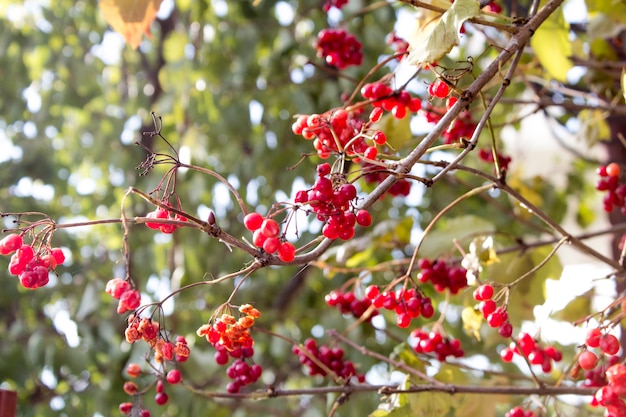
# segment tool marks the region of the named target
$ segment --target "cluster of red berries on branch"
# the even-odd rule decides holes
[[[395,91],[390,87],[382,82],[366,83],[361,89],[361,93],[364,98],[371,100],[375,109],[380,108],[391,113],[396,118],[401,119],[405,117],[408,112],[415,113],[419,111],[422,107],[422,100],[411,96],[407,90]]]
[[[294,245],[290,242],[281,240],[280,235],[280,226],[277,221],[271,218],[265,218],[257,212],[248,213],[244,218],[244,225],[249,231],[253,232],[253,244],[270,254],[277,253],[279,258],[285,262],[290,262],[294,260],[296,250]]]
[[[360,318],[369,310],[373,302],[368,298],[358,299],[353,291],[349,291],[343,292],[338,290],[334,290],[325,296],[325,301],[328,306],[338,308],[343,315],[352,314],[356,319]],[[372,309],[364,319],[366,322],[370,322],[373,317],[379,314],[378,310]]]
[[[464,352],[458,339],[449,338],[436,331],[427,331],[423,329],[416,329],[411,332],[411,336],[416,340],[413,346],[414,351],[419,354],[432,354],[436,355],[437,359],[442,362],[446,360],[448,356],[459,358],[464,356]]]
[[[605,373],[607,368],[620,361],[618,354],[621,348],[619,340],[617,337],[609,333],[605,333],[598,328],[592,328],[587,333],[585,340],[586,348],[578,355],[578,366],[585,371],[585,381],[583,385],[591,387],[596,386],[603,386],[607,384]],[[592,350],[596,348],[600,349],[598,353]]]
[[[626,184],[620,183],[620,179],[621,167],[616,163],[611,163],[605,166],[600,166],[597,170],[597,172],[600,177],[596,185],[596,189],[607,193],[603,200],[603,207],[606,212],[610,212],[615,208],[619,208],[622,213],[626,215]]]
[[[157,207],[154,211],[147,213],[146,217],[149,218],[166,220],[174,220],[183,222],[187,222],[188,220],[186,217],[182,216],[177,213],[172,213],[172,212],[161,207]],[[170,234],[174,233],[178,226],[174,224],[167,223],[145,222],[146,226],[151,229],[159,230],[165,234]],[[168,206],[172,206],[166,201],[162,202]]]
[[[327,12],[333,7],[340,9],[346,4],[348,3],[348,0],[325,0],[325,1],[322,7],[324,12]]]
[[[510,345],[502,350],[501,357],[504,362],[512,362],[514,355],[519,355],[527,358],[530,364],[541,366],[542,371],[546,373],[552,372],[553,362],[558,362],[562,360],[562,354],[558,349],[553,346],[542,347],[530,334],[523,332],[518,336],[517,343],[514,340]]]
[[[315,339],[309,338],[304,343],[302,348],[298,346],[294,346],[292,350],[294,354],[298,356],[300,363],[308,368],[308,372],[310,376],[318,375],[327,376],[327,371],[321,367],[310,357],[312,356],[337,376],[347,380],[355,377],[361,383],[365,381],[365,376],[357,373],[356,369],[352,361],[345,360],[343,348],[337,347],[331,347],[324,345],[318,347],[317,343]]]
[[[17,276],[22,286],[29,289],[36,289],[45,286],[49,281],[49,272],[54,271],[57,266],[65,262],[65,256],[61,248],[52,248],[46,247],[37,251],[32,244],[25,244],[22,235],[18,234],[9,234],[0,241],[0,254],[5,255],[12,255],[10,259],[8,269],[10,274]]]
[[[418,291],[414,288],[406,289],[402,288],[395,291],[385,291],[381,292],[379,287],[375,285],[371,285],[366,288],[365,293],[366,296],[376,308],[383,308],[390,311],[394,311],[396,315],[396,323],[399,328],[408,328],[412,319],[422,316],[427,319],[432,318],[434,314],[434,309],[431,299]]]
[[[494,154],[490,148],[480,148],[478,152],[479,159],[485,162],[492,164],[495,162],[494,158]],[[498,161],[499,166],[502,171],[507,171],[512,159],[510,157],[500,153],[497,153]]]
[[[418,266],[421,270],[418,276],[418,280],[423,283],[431,282],[436,291],[441,292],[449,290],[451,294],[456,294],[462,289],[468,286],[467,277],[467,270],[462,267],[448,264],[445,260],[439,259],[433,261],[423,258],[418,261]]]
[[[344,109],[336,109],[322,114],[300,115],[292,125],[292,132],[297,135],[301,135],[305,140],[313,140],[313,145],[320,158],[325,159],[334,153],[344,152],[346,156],[353,157],[358,157],[364,154],[369,147],[366,141],[366,135],[360,133],[364,128],[364,122],[359,119],[360,111],[353,111],[349,112]]]
[[[118,314],[122,314],[128,311],[132,311],[139,307],[141,303],[141,296],[138,290],[133,288],[131,284],[128,280],[117,278],[113,278],[106,283],[105,292],[114,298],[119,300],[117,311]]]
[[[498,332],[502,337],[509,338],[512,334],[513,328],[508,319],[508,314],[506,310],[503,306],[497,306],[497,303],[492,299],[494,295],[494,287],[488,284],[483,284],[476,289],[473,293],[474,300],[479,301],[477,308],[486,320],[489,326],[493,328],[498,328]]]
[[[179,369],[172,369],[165,374],[158,377],[155,387],[156,394],[154,400],[157,405],[162,406],[168,403],[169,397],[165,391],[165,382],[174,385],[179,383],[183,380]],[[124,402],[119,405],[120,412],[125,415],[131,415],[135,410],[140,417],[150,417],[151,413],[147,410],[135,405],[131,402]],[[124,392],[129,395],[138,397],[143,394],[140,392],[139,387],[134,381],[126,381],[123,386]],[[140,365],[131,362],[126,369],[126,373],[132,378],[136,378],[142,373]]]
[[[318,177],[311,189],[298,191],[294,200],[296,204],[308,205],[316,215],[317,219],[325,223],[322,230],[323,235],[329,239],[349,240],[355,235],[355,224],[364,227],[371,226],[372,218],[368,211],[364,209],[355,212],[354,203],[357,198],[357,189],[352,183],[346,183],[341,174],[331,174],[331,166],[327,162],[317,166]]]
[[[536,417],[536,414],[531,410],[524,410],[524,408],[517,406],[508,411],[505,415],[505,417]]]
[[[254,343],[250,330],[254,324],[256,319],[260,317],[260,311],[248,303],[239,307],[240,316],[237,320],[233,315],[225,313],[211,322],[203,325],[196,332],[199,337],[205,336],[208,342],[212,344],[218,350],[220,346],[229,351],[233,351],[240,348],[251,348]]]
[[[154,357],[155,363],[161,363],[174,360],[178,362],[185,362],[188,358],[190,354],[190,349],[184,336],[177,336],[175,344],[167,340],[161,336],[159,323],[148,318],[140,318],[132,314],[128,318],[128,325],[125,331],[125,337],[127,342],[131,344],[142,339],[151,346],[155,353]]]
[[[626,397],[626,365],[622,364],[616,364],[609,367],[605,373],[608,384],[600,388],[596,393],[591,403],[592,406],[601,406],[606,407],[605,416],[612,417],[626,417],[626,404],[621,397]]]
[[[361,65],[363,59],[362,46],[361,42],[352,34],[342,28],[328,28],[320,31],[315,45],[318,57],[324,59],[325,63],[330,66],[339,69],[343,69],[349,66],[357,66]]]
[[[238,348],[231,351],[226,350],[222,345],[216,345],[215,362],[221,366],[227,365],[231,357],[235,359],[231,366],[226,370],[227,375],[232,381],[226,387],[228,393],[238,393],[242,387],[256,382],[261,376],[263,369],[261,365],[247,362],[246,359],[250,360],[254,354],[254,350],[252,347]]]
[[[378,166],[373,164],[362,162],[362,171],[365,182],[371,184],[379,184],[385,180],[390,175],[392,175]],[[408,196],[411,189],[411,181],[400,177],[386,193],[395,197]]]
[[[472,115],[468,110],[464,110],[459,115],[442,134],[444,144],[450,144],[459,142],[461,138],[468,139],[472,137],[477,126],[473,120]],[[457,99],[454,97],[449,98],[445,109],[430,106],[426,106],[422,109],[422,113],[426,118],[429,123],[438,123],[444,115],[447,108],[450,108]]]

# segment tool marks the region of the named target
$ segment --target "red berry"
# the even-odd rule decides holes
[[[618,339],[614,335],[610,334],[605,334],[600,340],[599,346],[601,350],[605,353],[609,355],[615,355],[620,349],[620,343]]]
[[[428,91],[431,96],[443,99],[447,97],[449,93],[449,86],[445,82],[441,80],[437,80],[429,86]]]
[[[164,384],[162,380],[160,379],[158,379],[156,385],[156,391],[157,393],[161,393],[164,392]]]
[[[270,218],[263,220],[262,224],[260,228],[262,234],[266,237],[278,237],[278,236],[280,232],[280,227],[278,223],[274,220]]]
[[[377,131],[373,136],[373,141],[378,145],[383,145],[387,142],[387,138],[385,134],[381,131]]]
[[[10,234],[2,239],[0,242],[0,254],[5,255],[11,254],[18,249],[23,245],[23,239],[21,235],[17,234]]]
[[[588,347],[590,347],[594,348],[598,347],[600,343],[600,339],[601,339],[603,335],[601,330],[597,328],[594,328],[589,330],[586,336],[585,342]]]
[[[597,364],[598,358],[595,353],[591,352],[592,351],[584,350],[580,355],[578,359],[578,363],[582,369],[586,370],[590,370],[594,368]]]
[[[494,293],[494,289],[491,285],[487,284],[485,284],[480,286],[474,291],[473,295],[475,300],[480,301],[488,300],[492,298]]]
[[[138,377],[141,373],[141,369],[140,365],[135,363],[130,363],[126,368],[126,372],[130,377],[134,378]]]
[[[294,260],[295,258],[295,251],[296,251],[295,247],[292,243],[288,242],[282,242],[279,247],[278,250],[278,255],[280,259],[284,262],[290,262]]]
[[[181,379],[181,374],[179,370],[175,369],[171,369],[167,374],[166,378],[169,384],[176,384],[180,382],[182,378]]]
[[[254,212],[247,214],[244,218],[244,226],[250,231],[254,232],[254,231],[259,229],[261,226],[263,222],[263,216],[258,213]]]
[[[151,417],[151,413],[150,411],[146,409],[142,409],[139,413],[139,417]]]
[[[369,285],[365,290],[365,296],[370,300],[374,300],[380,293],[379,287],[375,285]]]
[[[263,249],[267,252],[271,254],[275,253],[279,248],[280,244],[280,240],[276,237],[268,237],[263,243]]]
[[[360,209],[356,214],[356,223],[363,227],[367,227],[371,225],[372,221],[372,218],[370,214],[367,210],[363,209]]]
[[[378,150],[376,147],[372,146],[370,146],[364,151],[363,155],[366,159],[375,160],[378,154]]]
[[[169,399],[168,395],[164,392],[158,392],[155,397],[155,403],[160,406],[166,405]]]
[[[119,411],[123,414],[130,414],[132,410],[133,406],[134,405],[130,402],[125,402],[120,404],[119,405]]]
[[[369,120],[373,123],[379,122],[384,112],[383,108],[377,107],[373,109],[369,116]]]
[[[52,248],[50,252],[56,262],[57,265],[62,265],[65,261],[65,255],[62,249],[60,248]]]
[[[616,163],[611,163],[606,166],[606,174],[610,177],[615,177],[619,176],[620,172],[620,166]]]

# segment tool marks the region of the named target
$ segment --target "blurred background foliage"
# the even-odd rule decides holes
[[[383,39],[394,29],[401,6],[382,2],[363,13],[368,1],[351,0],[340,15],[326,15],[317,1],[224,1],[165,1],[151,32],[136,51],[124,46],[122,39],[108,28],[94,2],[78,0],[40,1],[4,1],[0,8],[0,199],[0,212],[43,212],[60,223],[120,217],[122,193],[130,186],[150,192],[166,171],[160,166],[144,177],[135,169],[147,155],[134,141],[158,152],[169,152],[166,143],[141,133],[154,130],[151,111],[162,116],[162,133],[187,161],[222,173],[238,190],[250,208],[265,213],[276,201],[285,201],[315,178],[315,160],[298,161],[313,148],[290,131],[294,115],[321,112],[341,105],[343,99],[381,58],[393,52]],[[106,281],[124,273],[120,224],[58,230],[52,241],[72,255],[47,287],[33,292],[24,289],[2,268],[0,274],[0,386],[19,392],[19,416],[113,416],[128,397],[122,390],[125,364],[144,361],[147,345],[130,346],[123,341],[124,322],[104,288]],[[324,295],[358,275],[296,266],[264,269],[252,276],[233,300],[234,304],[253,303],[263,314],[257,325],[299,342],[330,328],[345,329],[351,322],[324,304]],[[252,259],[188,228],[166,237],[142,226],[131,226],[132,276],[142,290],[144,301],[157,301],[182,285],[236,271]],[[380,232],[363,237],[362,247],[335,247],[324,261],[348,260],[350,266],[366,266],[411,255],[411,235],[451,201],[483,181],[463,172],[416,200],[384,198],[372,210]],[[182,366],[184,378],[207,390],[224,390],[225,370],[214,363],[213,350],[193,333],[232,292],[233,282],[184,291],[164,305],[166,328],[187,337],[193,347],[190,360]],[[521,220],[512,201],[502,195],[470,199],[461,211],[455,208],[423,247],[431,256],[456,255],[451,236],[467,245],[476,234],[498,232],[510,237],[543,231],[533,217]],[[147,394],[144,406],[162,416],[321,416],[332,402],[330,397],[297,397],[257,403],[207,399],[176,387],[169,388],[170,404],[158,409]],[[191,171],[179,171],[176,190],[186,211],[205,219],[214,211],[219,225],[236,237],[248,236],[241,224],[243,216],[224,186],[207,176]],[[258,332],[255,336],[257,359],[265,367],[264,382],[292,389],[325,383],[305,376],[288,343]],[[364,64],[338,75],[315,57],[314,40],[318,30],[338,23],[344,16],[347,27],[363,42]],[[566,205],[566,194],[549,183],[520,180],[520,185],[558,220]],[[496,357],[494,336],[478,342],[461,332],[460,310],[471,301],[465,293],[445,324],[467,345],[468,354],[482,353]],[[369,348],[386,354],[406,336],[395,328],[396,337],[384,336],[365,326],[349,335]],[[532,319],[532,306],[543,301],[543,281],[560,275],[559,262],[534,278],[531,306],[517,312],[519,318]],[[360,395],[339,411],[340,415],[367,416],[380,403],[379,395]],[[143,216],[154,208],[132,195],[123,207],[128,216]],[[364,373],[377,363],[373,358],[347,352]],[[394,270],[361,277],[381,284],[391,281],[399,271]],[[544,258],[530,254],[521,261],[519,276]],[[495,126],[511,123],[507,106],[493,116]],[[476,71],[498,51],[489,47],[476,63]],[[302,226],[301,241],[309,241],[318,229]],[[384,380],[391,370],[379,363],[375,373]],[[518,97],[527,87],[515,86],[508,91],[509,97]],[[404,148],[409,150],[420,138],[409,136]],[[4,228],[14,227],[14,216],[4,218]],[[387,66],[371,76],[374,80],[390,71]],[[474,165],[490,173],[490,166],[474,161]],[[570,178],[581,183],[582,168]],[[514,244],[515,238],[506,238],[500,244]],[[425,81],[414,88],[423,94]],[[538,62],[527,57],[528,69]],[[366,246],[368,257],[357,258]],[[441,295],[425,291],[439,302]],[[467,54],[463,44],[459,56]]]

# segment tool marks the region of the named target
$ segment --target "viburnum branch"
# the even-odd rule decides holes
[[[444,386],[445,384],[431,377],[416,369],[409,366],[402,362],[396,361],[386,356],[379,354],[368,349],[361,345],[355,343],[338,332],[333,329],[327,330],[328,336],[338,339],[343,343],[358,351],[364,355],[370,356],[379,360],[385,362],[394,367],[405,372],[405,373],[413,375],[435,386]]]

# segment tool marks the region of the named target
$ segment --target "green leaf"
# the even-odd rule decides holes
[[[412,368],[425,373],[425,365],[424,361],[419,358],[413,351],[407,342],[403,342],[395,347],[390,356],[392,360],[400,361]]]
[[[433,18],[427,17],[422,25],[417,25],[419,29],[417,33],[407,39],[409,43],[410,47],[409,63],[432,63],[437,61],[447,54],[459,41],[458,35],[464,22],[469,19],[476,16],[480,13],[480,7],[478,1],[474,0],[456,0],[447,11],[437,18]]]
[[[591,146],[595,145],[600,141],[610,139],[610,129],[606,120],[606,115],[603,111],[595,109],[582,109],[578,115],[578,120],[580,124],[580,127],[578,131],[578,137],[583,140]],[[622,76],[622,83],[624,82]]]
[[[595,289],[592,289],[571,300],[563,309],[555,313],[552,317],[555,319],[569,322],[573,322],[577,320],[590,315],[591,313],[591,301],[595,294]]]
[[[572,54],[572,46],[569,37],[569,25],[564,18],[562,12],[556,10],[535,32],[530,42],[541,64],[550,76],[556,80],[562,82],[567,82],[567,73],[574,66],[569,58]]]
[[[391,113],[387,113],[380,120],[375,128],[384,132],[387,138],[388,144],[394,149],[398,150],[410,143],[413,137],[410,126],[411,117],[405,117],[401,119],[394,118]]]

